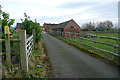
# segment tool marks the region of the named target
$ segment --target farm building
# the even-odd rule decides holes
[[[44,31],[50,33],[54,33],[55,31],[55,27],[56,29],[57,24],[45,23],[44,23],[42,28],[43,28]]]
[[[19,32],[21,28],[22,26],[23,28],[23,24],[21,23],[17,23],[16,28],[16,32]]]
[[[61,36],[61,34],[62,36],[64,32],[64,37],[69,37],[76,36],[76,37],[80,35],[74,34],[70,34],[66,32],[78,33],[82,32],[82,31],[79,25],[72,19],[71,20],[60,23],[53,26],[50,26],[54,24],[45,24],[45,22],[43,26],[47,32],[50,31],[48,32],[53,32],[53,34],[56,34]]]
[[[81,29],[79,25],[72,19],[71,20],[64,22],[61,23],[56,26],[56,29],[57,33],[63,34],[61,33],[64,32],[66,33],[65,34],[64,36],[66,37],[79,36],[76,34],[72,34],[68,35],[70,34],[65,32],[67,32],[78,33],[82,32],[81,31]]]

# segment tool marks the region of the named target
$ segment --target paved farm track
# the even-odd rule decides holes
[[[107,64],[103,61],[94,57],[91,56],[73,47],[63,42],[48,34],[44,33],[42,34],[43,36],[46,47],[48,51],[48,55],[50,59],[50,61],[52,65],[53,70],[53,74],[55,78],[117,78],[118,76],[118,67],[112,66],[108,64]]]

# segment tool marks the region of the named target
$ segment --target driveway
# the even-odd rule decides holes
[[[43,36],[46,47],[48,51],[48,55],[50,59],[50,61],[52,65],[53,70],[53,74],[55,78],[118,78],[118,68],[114,66],[112,66],[99,59],[96,58],[89,55],[84,52],[83,52],[76,48],[63,42],[48,34],[44,33],[42,34]]]

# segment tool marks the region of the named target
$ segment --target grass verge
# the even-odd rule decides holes
[[[6,69],[6,68],[3,64],[2,69],[3,71],[1,72],[3,73],[2,76],[3,80],[5,78],[37,78],[41,79],[48,78],[52,78],[52,72],[48,56],[47,55],[47,51],[43,41],[42,39],[37,45],[36,43],[36,47],[35,49],[31,55],[29,61],[29,69],[28,73],[25,73],[20,70],[20,66],[21,65],[17,64],[12,65],[12,69]]]
[[[116,65],[116,66],[120,65],[120,62],[116,61],[117,60],[110,59],[103,55],[96,53],[92,51],[90,51],[92,50],[88,48],[84,46],[85,47],[78,46],[78,44],[76,44],[76,43],[72,41],[66,40],[65,39],[60,37],[56,37],[56,38],[61,40],[68,44],[73,46],[81,50],[82,51],[86,52],[87,54],[98,58],[105,61],[107,63],[112,65]],[[117,57],[117,59],[118,59],[118,58]]]

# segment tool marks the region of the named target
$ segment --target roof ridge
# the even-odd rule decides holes
[[[74,20],[72,19],[70,20],[59,23],[56,27],[59,28],[63,28],[72,20]]]
[[[59,24],[71,21],[72,20],[74,20],[72,19],[70,20],[69,20],[59,23]]]

